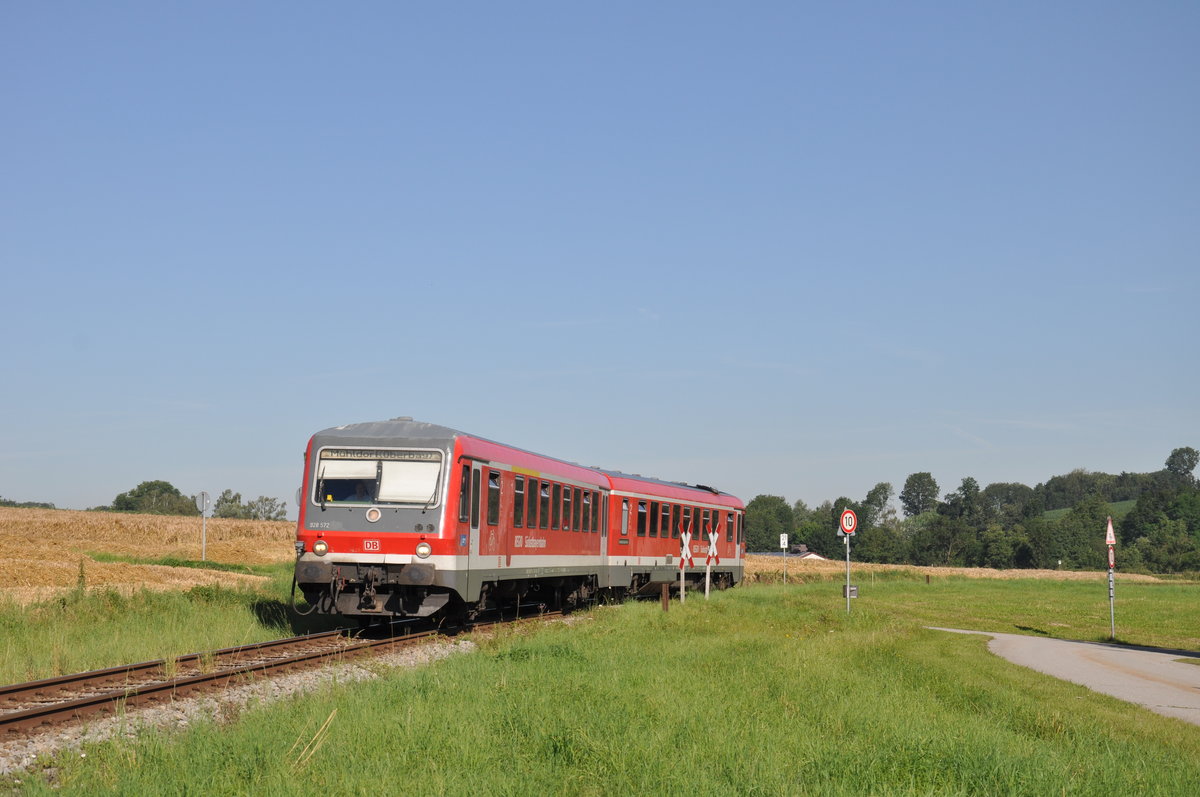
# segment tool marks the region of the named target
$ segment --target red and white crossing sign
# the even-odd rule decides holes
[[[1111,517],[1108,517],[1105,544],[1110,546],[1115,545],[1116,541]]]
[[[849,536],[855,533],[857,526],[857,517],[855,512],[850,509],[845,509],[842,513],[840,519],[840,530],[842,534]]]

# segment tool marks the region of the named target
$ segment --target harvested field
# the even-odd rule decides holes
[[[912,573],[914,578],[929,576],[934,578],[954,576],[987,579],[1048,579],[1062,581],[1107,581],[1107,571],[1084,571],[1017,569],[1004,570],[987,568],[931,567],[862,563],[854,561],[851,553],[852,573]],[[799,582],[833,580],[845,576],[845,559],[803,559],[793,555],[787,559],[787,578]],[[745,560],[745,573],[747,582],[782,580],[784,569],[784,557],[749,554]],[[1119,580],[1127,582],[1161,582],[1159,578],[1151,575],[1122,573],[1118,570]]]
[[[89,554],[100,553],[148,559],[172,557],[184,560],[199,560],[201,551],[201,519],[196,517],[121,514],[59,510],[0,508],[0,598],[25,604],[82,586],[110,588],[127,594],[143,587],[158,590],[188,589],[200,585],[246,586],[263,582],[264,577],[191,568],[95,561]],[[289,561],[293,556],[294,523],[220,519],[212,518],[207,521],[207,560],[230,564],[266,564]]]

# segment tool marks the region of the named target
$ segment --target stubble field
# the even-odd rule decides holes
[[[111,589],[126,596],[143,588],[159,591],[184,590],[203,585],[254,587],[267,581],[261,575],[143,563],[135,560],[177,559],[182,561],[201,560],[201,518],[56,510],[0,508],[0,599],[24,605],[46,600],[82,587]],[[294,523],[233,520],[212,518],[207,521],[206,560],[233,565],[267,565],[288,562],[293,556]]]

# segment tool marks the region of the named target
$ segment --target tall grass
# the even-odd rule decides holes
[[[175,658],[181,655],[261,641],[327,626],[328,620],[314,620],[310,626],[287,610],[291,573],[289,565],[276,565],[269,569],[271,580],[265,589],[240,589],[211,585],[197,586],[182,592],[142,590],[128,595],[109,589],[75,589],[49,601],[29,606],[0,602],[0,683],[7,684],[140,661]]]
[[[229,725],[204,724],[174,738],[148,732],[140,742],[113,741],[59,761],[54,784],[81,793],[190,793],[201,783],[206,794],[364,794],[398,789],[424,794],[1064,794],[1192,794],[1200,767],[1200,729],[1004,662],[986,652],[984,639],[926,631],[912,615],[864,596],[849,617],[828,584],[734,590],[663,611],[648,602],[602,609],[568,624],[533,631],[507,630],[482,640],[478,653],[250,712]],[[27,786],[32,794],[51,788],[41,782]]]

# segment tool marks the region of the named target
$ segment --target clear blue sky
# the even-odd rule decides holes
[[[303,449],[313,431],[342,423],[411,415],[570,460],[815,504],[930,470],[946,493],[964,478],[1034,484],[1072,469],[1154,471],[1178,445],[1200,446],[1200,46],[1200,4],[1084,2],[955,3],[463,2],[5,3],[0,10],[0,260],[4,357],[0,428],[0,496],[76,508],[101,505],[146,479],[166,479],[188,494],[225,490],[284,498],[293,517]]]

